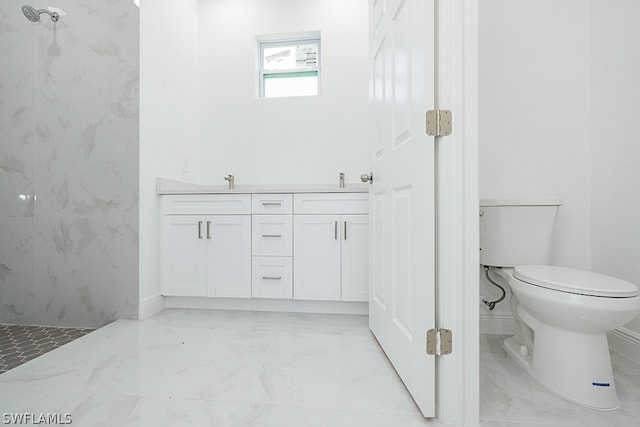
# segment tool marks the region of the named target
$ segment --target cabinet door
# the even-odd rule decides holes
[[[345,215],[341,217],[342,237],[342,301],[368,301],[369,287],[369,278],[368,273],[369,261],[368,257],[369,251],[369,224],[367,215]]]
[[[294,215],[294,299],[313,300],[340,300],[341,295],[340,290],[340,216],[334,215]]]
[[[207,244],[207,278],[206,292],[207,296],[226,297],[251,297],[251,215],[215,215],[206,217],[207,222],[204,226],[208,227],[206,238]]]
[[[164,256],[163,295],[192,296],[206,296],[206,241],[204,237],[205,217],[189,215],[168,215],[164,217],[165,230],[164,235]]]

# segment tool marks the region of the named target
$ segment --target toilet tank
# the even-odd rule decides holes
[[[480,199],[480,264],[488,266],[511,267],[530,264],[551,264],[551,246],[555,220],[558,209],[562,204],[560,198],[550,198],[546,199]]]

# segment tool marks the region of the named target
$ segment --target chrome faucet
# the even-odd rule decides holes
[[[345,174],[341,172],[339,175],[339,186],[340,188],[344,188],[345,186],[345,182],[344,177],[345,179]]]
[[[234,176],[230,174],[224,177],[224,179],[228,181],[229,181],[229,189],[234,189],[235,187],[234,180]]]

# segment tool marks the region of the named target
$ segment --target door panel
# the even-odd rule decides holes
[[[340,285],[341,276],[340,271],[340,215],[294,215],[294,299],[313,300],[340,300],[341,296]]]
[[[369,287],[369,270],[368,263],[369,241],[369,223],[367,215],[343,215],[341,218],[342,232],[342,301],[368,301]]]
[[[189,215],[166,215],[165,220],[165,227],[164,272],[164,295],[197,296],[206,296],[206,242],[203,238],[204,217]],[[198,229],[200,223],[200,234]]]
[[[435,278],[434,139],[425,134],[425,112],[434,106],[434,0],[390,0],[380,6],[378,1],[371,0],[370,9],[370,64],[371,68],[372,160],[373,181],[370,192],[371,232],[371,263],[370,328],[425,417],[435,417],[435,360],[426,354],[426,331],[435,327]]]
[[[411,221],[410,209],[411,199],[411,187],[406,187],[399,189],[394,189],[393,210],[393,239],[391,255],[392,256],[393,274],[392,319],[398,325],[400,331],[410,340],[414,339],[411,327],[411,286],[412,282],[410,260],[411,262],[411,235],[410,231]]]
[[[207,217],[207,221],[210,221],[211,232],[207,244],[207,295],[219,297],[251,297],[251,215],[217,215]]]

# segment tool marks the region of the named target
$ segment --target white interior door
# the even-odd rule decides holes
[[[435,327],[435,310],[434,155],[434,139],[425,134],[425,112],[434,106],[434,0],[370,0],[370,45],[372,128],[372,162],[373,180],[370,193],[371,257],[370,327],[397,372],[425,417],[435,417],[435,357],[426,355],[426,331]]]

